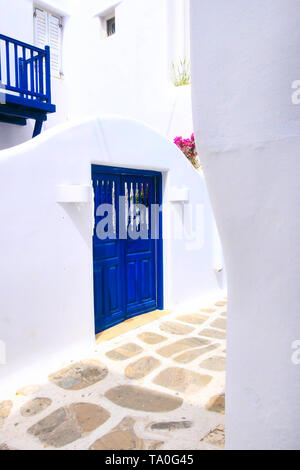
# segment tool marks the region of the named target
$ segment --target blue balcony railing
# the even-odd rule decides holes
[[[22,120],[18,124],[24,123],[24,119],[31,118],[42,121],[47,119],[46,114],[49,112],[55,112],[55,107],[51,102],[51,83],[50,60],[50,49],[47,45],[44,50],[6,36],[0,34],[0,119],[5,122],[11,122],[13,116]],[[16,114],[16,106],[18,109],[18,114]]]

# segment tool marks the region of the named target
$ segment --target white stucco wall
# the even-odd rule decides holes
[[[63,16],[63,48],[62,52],[64,79],[52,78],[52,101],[57,107],[57,113],[49,115],[43,129],[47,129],[71,119],[83,118],[92,114],[103,114],[112,113],[143,121],[171,139],[178,135],[187,136],[193,132],[190,86],[176,88],[172,83],[170,77],[171,62],[179,60],[184,54],[188,25],[183,6],[187,0],[62,0],[15,0],[11,2],[0,0],[0,33],[28,42],[33,44],[33,5],[38,5]],[[31,138],[34,123],[29,121],[26,128],[0,123],[0,150],[23,142]],[[102,40],[100,15],[116,4],[117,33],[112,37]]]
[[[219,288],[214,271],[216,249],[213,240],[214,223],[202,175],[195,171],[178,149],[166,139],[140,123],[116,118],[101,118],[50,130],[37,138],[12,149],[2,151],[0,155],[0,185],[1,189],[0,208],[2,227],[0,234],[0,339],[5,342],[7,351],[7,364],[0,367],[0,390],[26,379],[26,384],[41,367],[60,365],[63,359],[77,358],[84,350],[85,356],[94,343],[93,278],[92,240],[93,220],[93,201],[83,204],[57,204],[57,185],[91,185],[91,163],[156,170],[163,172],[164,228],[164,305],[166,309],[175,307],[183,303],[195,303],[204,295],[212,294]],[[183,218],[183,203],[169,201],[177,198],[176,191],[189,187],[189,203],[193,210],[199,205],[199,214],[197,232],[191,239],[176,240],[174,231],[195,222],[187,212]],[[171,237],[168,229],[171,218]]]
[[[114,113],[142,121],[156,129],[161,133],[171,138],[179,134],[187,135],[193,132],[190,87],[175,87],[171,80],[171,62],[182,57],[182,48],[178,47],[185,41],[181,30],[185,25],[181,7],[184,0],[171,1],[167,0],[108,0],[104,3],[97,0],[88,0],[84,2],[78,1],[74,6],[71,17],[65,29],[65,64],[70,100],[70,114],[74,118],[93,113]],[[116,4],[116,35],[102,40],[100,17],[105,15]],[[169,15],[173,15],[176,28],[169,21]],[[170,41],[174,45],[170,50]],[[78,56],[81,60],[78,68]]]
[[[300,194],[300,108],[291,103],[291,83],[300,78],[300,2],[296,0],[253,0],[249,2],[221,0],[210,2],[192,0],[192,65],[194,118],[197,141],[225,252],[229,289],[226,410],[226,436],[228,449],[300,449],[300,368],[292,360],[292,346],[300,336],[299,294],[300,264],[300,228],[298,215]]]

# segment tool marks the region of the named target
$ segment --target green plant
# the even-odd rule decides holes
[[[180,59],[178,63],[176,65],[173,61],[172,64],[172,78],[174,85],[178,87],[181,86],[190,85],[191,81],[191,68],[190,63],[186,58],[184,59]]]

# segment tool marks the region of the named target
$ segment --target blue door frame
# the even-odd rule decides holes
[[[156,235],[155,239],[149,236],[152,230],[152,204],[162,206],[162,175],[158,172],[111,167],[99,165],[92,165],[92,175],[95,203],[95,227],[93,239],[95,327],[96,334],[114,326],[130,318],[163,308],[163,248],[162,225],[162,211],[159,212],[159,230],[155,229]],[[122,220],[119,216],[120,212],[127,211],[126,224],[126,231],[135,217],[131,215],[131,207],[135,207],[135,203],[142,203],[146,210],[143,219],[139,219],[139,228],[143,227],[148,234],[137,239],[120,236]],[[99,238],[97,232],[97,227],[104,223],[108,212],[98,213],[97,209],[103,204],[109,204],[112,209],[112,235],[106,238],[105,234]],[[121,207],[119,196],[124,197],[125,205]]]

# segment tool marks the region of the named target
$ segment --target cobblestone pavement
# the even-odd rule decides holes
[[[42,385],[32,385],[22,388],[14,397],[0,403],[0,450],[41,450],[45,449],[88,450],[167,450],[224,449],[224,402],[226,348],[226,300],[221,300],[184,314],[174,312],[151,323],[99,344],[92,356],[49,375],[49,382]]]

